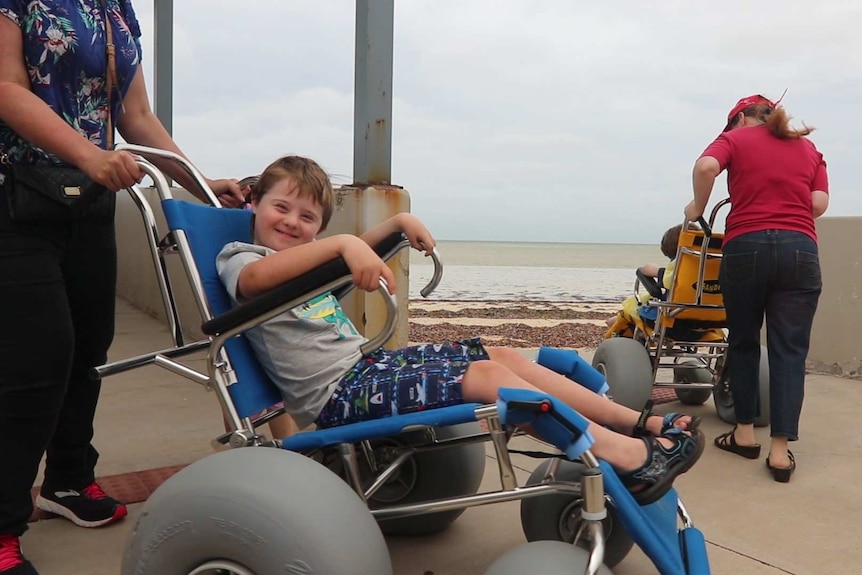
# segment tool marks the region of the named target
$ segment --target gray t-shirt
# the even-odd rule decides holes
[[[360,347],[366,340],[357,331],[332,295],[325,294],[280,315],[246,332],[246,336],[266,373],[278,387],[285,401],[285,408],[300,427],[305,427],[314,421],[330,397],[338,381],[361,357]],[[219,276],[235,304],[246,300],[237,298],[237,289],[240,272],[246,265],[275,252],[268,247],[233,241],[225,246],[218,255],[216,263]]]

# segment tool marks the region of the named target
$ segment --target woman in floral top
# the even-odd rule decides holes
[[[44,483],[35,505],[88,528],[105,525],[126,516],[126,506],[104,494],[95,481],[94,470],[98,454],[91,444],[94,414],[101,384],[87,379],[87,370],[105,362],[113,334],[116,270],[115,232],[112,216],[73,222],[13,223],[8,212],[6,191],[0,193],[0,402],[0,575],[34,575],[35,568],[21,556],[18,538],[25,531],[32,508],[30,493],[42,455],[48,453]],[[129,142],[182,153],[150,109],[141,66],[140,29],[129,0],[0,0],[0,177],[5,177],[9,164],[52,164],[78,168],[113,193],[142,180],[143,172],[129,153],[109,149],[111,124]],[[243,198],[234,180],[209,180],[209,184],[224,205],[237,206]],[[110,23],[116,58],[113,94],[107,94],[108,78],[106,20]],[[159,166],[182,185],[189,177],[174,166]]]

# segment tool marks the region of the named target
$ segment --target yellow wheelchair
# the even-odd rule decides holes
[[[713,232],[715,218],[720,209],[731,202],[729,197],[716,205],[710,214],[709,221],[699,217],[700,229],[687,219],[682,225],[671,286],[667,291],[652,277],[636,272],[634,304],[621,311],[593,356],[592,365],[605,375],[610,387],[609,394],[616,401],[634,409],[643,409],[657,388],[673,389],[678,400],[687,405],[701,405],[712,396],[718,416],[725,422],[736,423],[727,368],[728,360],[727,323],[719,279],[722,252],[723,234]],[[754,424],[761,426],[769,425],[769,370],[766,350],[762,347],[759,373],[761,406],[761,414]],[[672,381],[658,380],[659,369],[672,370]]]

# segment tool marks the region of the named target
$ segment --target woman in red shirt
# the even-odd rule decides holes
[[[805,361],[808,353],[811,327],[822,285],[814,220],[828,208],[828,182],[825,161],[807,136],[813,128],[793,129],[785,110],[760,94],[741,99],[730,112],[723,132],[711,143],[696,162],[693,171],[694,200],[685,207],[685,217],[694,221],[703,214],[717,176],[726,169],[731,208],[726,222],[720,278],[729,331],[728,369],[737,423],[736,427],[714,439],[716,447],[752,459],[760,458],[760,445],[756,443],[753,424],[760,411],[759,392],[760,331],[765,313],[770,375],[771,444],[765,463],[776,481],[787,482],[797,465],[787,443],[798,439],[798,425],[804,394]]]

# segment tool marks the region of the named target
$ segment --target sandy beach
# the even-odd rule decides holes
[[[409,304],[409,339],[411,343],[427,343],[460,339],[478,336],[489,344],[519,348],[534,348],[544,345],[564,348],[595,349],[602,340],[606,329],[605,320],[616,312],[618,305],[610,303],[570,303],[529,301],[446,301],[411,300]]]

